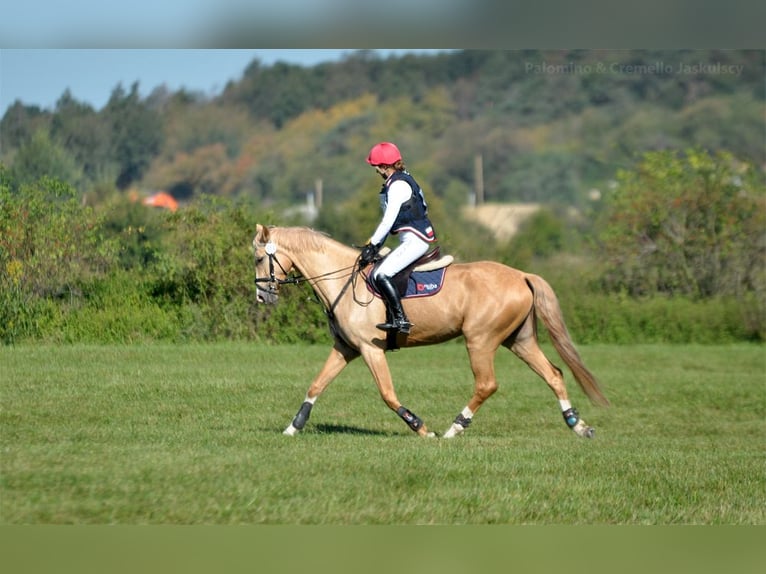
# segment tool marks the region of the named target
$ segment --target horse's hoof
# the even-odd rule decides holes
[[[443,438],[451,439],[463,433],[465,429],[465,427],[456,423],[453,423],[448,430],[444,433]]]
[[[595,434],[595,428],[588,426],[580,419],[575,426],[571,428],[577,435],[586,438],[594,438]]]
[[[283,432],[282,434],[286,436],[294,436],[297,434],[298,430],[291,423]]]

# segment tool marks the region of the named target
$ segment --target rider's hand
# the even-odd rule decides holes
[[[359,264],[360,269],[365,267],[374,261],[375,257],[378,252],[380,247],[372,244],[368,243],[363,246],[360,257]]]

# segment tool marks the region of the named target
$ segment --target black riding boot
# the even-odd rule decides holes
[[[376,286],[383,297],[392,316],[392,321],[376,325],[377,328],[386,331],[395,330],[408,335],[412,325],[408,320],[403,310],[399,294],[390,277],[383,275],[378,275],[375,280]]]

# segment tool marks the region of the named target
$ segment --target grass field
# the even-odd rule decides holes
[[[2,469],[0,496],[2,524],[449,524],[766,524],[766,356],[763,346],[587,346],[580,349],[587,365],[596,373],[613,405],[608,409],[591,406],[566,370],[572,402],[597,433],[593,441],[579,438],[566,428],[551,391],[522,363],[508,352],[499,353],[496,365],[501,390],[487,402],[465,434],[453,440],[419,438],[383,404],[363,362],[351,364],[319,400],[303,433],[291,439],[280,434],[301,404],[308,385],[329,350],[320,346],[265,346],[231,343],[211,345],[16,347],[0,348]],[[389,354],[399,399],[440,434],[468,401],[473,385],[465,351],[458,343]]]

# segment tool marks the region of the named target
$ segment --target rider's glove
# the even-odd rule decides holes
[[[380,248],[380,246],[375,245],[368,243],[362,247],[359,263],[359,268],[361,269],[373,262]]]

